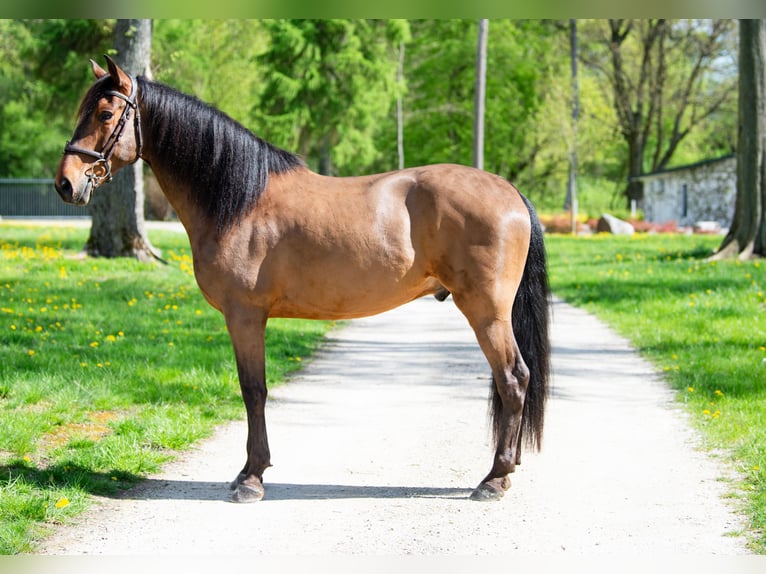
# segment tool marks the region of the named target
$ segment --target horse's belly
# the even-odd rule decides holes
[[[269,317],[282,317],[333,320],[351,319],[373,315],[392,309],[424,295],[436,293],[442,286],[436,279],[429,277],[422,277],[417,281],[375,282],[360,281],[356,283],[343,281],[307,282],[296,288],[288,289],[278,294],[269,312]]]

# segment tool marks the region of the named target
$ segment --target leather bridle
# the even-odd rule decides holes
[[[140,116],[137,101],[137,83],[134,77],[130,76],[132,87],[130,96],[126,96],[120,92],[112,90],[104,92],[104,96],[113,96],[124,100],[126,104],[116,126],[104,144],[101,151],[90,150],[74,145],[67,140],[63,154],[83,154],[97,159],[88,169],[85,174],[94,189],[105,182],[109,183],[112,179],[110,160],[129,120],[131,115],[131,110],[135,110],[134,121],[134,128],[137,152],[135,159],[130,163],[135,163],[140,158],[142,150]]]

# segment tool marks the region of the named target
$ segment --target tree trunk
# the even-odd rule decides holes
[[[734,217],[730,230],[713,259],[721,259],[729,257],[747,258],[766,255],[766,103],[764,99],[766,88],[766,76],[764,54],[766,50],[766,28],[763,20],[744,20],[740,21],[739,73],[739,98],[737,158],[737,188]]]
[[[476,76],[474,119],[474,140],[473,159],[474,166],[480,169],[484,169],[484,126],[486,79],[487,53],[488,19],[479,19],[477,47]]]
[[[628,182],[625,193],[628,208],[634,200],[638,205],[643,199],[643,183],[639,180],[633,178],[644,173],[643,165],[644,161],[644,145],[641,137],[636,130],[629,138],[625,137],[628,141]]]
[[[577,19],[570,19],[570,52],[572,99],[571,122],[572,132],[569,157],[569,168],[565,204],[565,208],[570,214],[571,233],[577,235],[578,199],[577,194],[577,169],[578,165],[577,148],[577,139],[579,112],[578,54]]]
[[[404,169],[405,161],[404,151],[403,130],[403,98],[401,90],[397,97],[397,143],[398,165],[398,169]],[[397,82],[400,90],[403,83],[403,71],[405,48],[404,42],[400,40],[398,55]]]
[[[331,154],[330,137],[329,135],[325,135],[322,140],[320,151],[318,169],[318,173],[322,175],[333,176],[333,167]]]
[[[133,257],[143,261],[149,261],[159,257],[156,249],[152,247],[147,237],[144,216],[143,161],[139,161],[124,168],[116,174],[112,182],[95,193],[90,204],[90,212],[92,219],[90,235],[85,247],[88,255],[100,257]],[[150,62],[152,27],[152,22],[148,19],[119,19],[115,25],[114,44],[117,52],[116,59],[125,70],[134,75],[148,75]]]

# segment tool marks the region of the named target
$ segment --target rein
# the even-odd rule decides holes
[[[100,152],[83,148],[67,142],[63,154],[82,154],[95,158],[96,162],[84,173],[94,189],[104,183],[109,183],[112,179],[110,159],[123,134],[125,127],[131,116],[131,109],[135,111],[134,119],[134,129],[136,141],[137,153],[133,163],[141,159],[142,145],[139,109],[137,102],[137,83],[135,77],[131,76],[132,88],[130,96],[126,96],[120,92],[112,90],[106,91],[104,95],[117,97],[124,100],[126,104],[116,126],[104,144]]]

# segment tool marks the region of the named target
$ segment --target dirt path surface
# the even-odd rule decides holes
[[[554,375],[542,453],[526,453],[513,478],[513,486],[500,503],[475,503],[465,499],[490,467],[492,457],[487,422],[488,368],[467,324],[452,303],[426,298],[380,316],[355,321],[332,335],[323,350],[292,382],[273,391],[267,411],[273,467],[265,472],[266,499],[253,505],[227,503],[227,484],[244,461],[245,423],[230,424],[157,476],[117,498],[100,498],[77,526],[61,528],[42,548],[42,554],[182,555],[209,554],[221,555],[440,554],[496,555],[507,554],[746,554],[743,538],[730,535],[743,525],[724,500],[727,472],[722,462],[700,452],[683,414],[650,365],[636,356],[625,342],[592,317],[557,301],[553,315]]]

